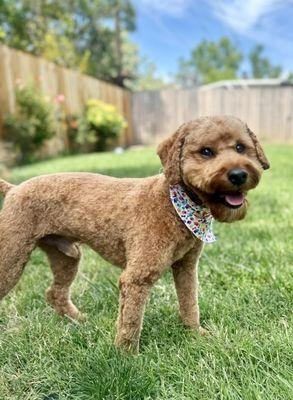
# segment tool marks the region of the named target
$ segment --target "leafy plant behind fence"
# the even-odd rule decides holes
[[[97,151],[105,151],[109,145],[110,141],[119,137],[123,130],[127,125],[126,121],[113,105],[109,104],[97,99],[91,99],[87,101],[82,115],[78,116],[67,116],[68,132],[68,138],[70,143],[70,147],[73,152],[80,152],[80,150],[84,152]]]
[[[13,143],[17,156],[17,160],[19,164],[27,163],[38,159],[38,153],[45,141],[53,137],[55,132],[56,124],[54,120],[53,107],[48,98],[37,88],[32,84],[25,86],[18,86],[15,91],[16,107],[16,113],[5,117],[4,126],[6,139]]]

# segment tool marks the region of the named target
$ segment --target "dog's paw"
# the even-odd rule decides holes
[[[59,309],[59,314],[63,315],[71,320],[75,322],[85,322],[86,320],[86,314],[83,313],[79,311],[79,310],[71,301],[67,301],[69,302],[60,310]]]
[[[195,335],[206,336],[210,334],[210,332],[206,329],[201,326],[197,326],[199,325],[195,326],[187,326],[187,328],[191,330]]]
[[[116,336],[115,341],[115,347],[116,347],[118,351],[125,354],[137,356],[139,353],[139,343],[136,339],[135,341],[118,337],[119,336]]]
[[[202,336],[206,336],[209,335],[210,332],[206,329],[200,326],[199,325],[198,331],[197,329],[198,333]]]
[[[82,313],[79,310],[78,312],[70,313],[63,313],[63,316],[67,318],[72,322],[77,323],[82,323],[86,321],[87,319],[87,318],[86,314]]]

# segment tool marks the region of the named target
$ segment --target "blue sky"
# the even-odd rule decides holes
[[[272,63],[282,65],[285,72],[293,70],[293,0],[149,0],[133,0],[137,13],[137,30],[132,35],[133,40],[138,44],[143,54],[156,63],[159,72],[162,76],[167,77],[176,71],[178,58],[182,57],[187,58],[191,51],[202,39],[217,40],[223,35],[229,36],[242,50],[245,55],[255,44],[260,43],[265,45],[265,55],[270,59]],[[248,62],[243,62],[242,70],[248,71]]]

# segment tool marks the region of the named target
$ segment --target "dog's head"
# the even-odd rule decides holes
[[[218,220],[224,222],[231,222],[245,218],[247,209],[247,202],[246,195],[248,191],[256,187],[264,170],[269,168],[269,163],[255,134],[238,118],[227,116],[225,117],[202,117],[184,124],[170,137],[163,141],[158,147],[157,152],[163,165],[165,175],[170,185],[183,184],[200,199],[200,201],[210,209],[213,216]]]

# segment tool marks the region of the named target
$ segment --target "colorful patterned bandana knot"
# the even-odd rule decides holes
[[[195,204],[188,196],[181,185],[177,184],[177,185],[170,186],[170,197],[173,205],[176,211],[181,219],[189,230],[199,239],[205,243],[211,243],[217,240],[212,231],[212,227],[213,217],[207,207]]]

